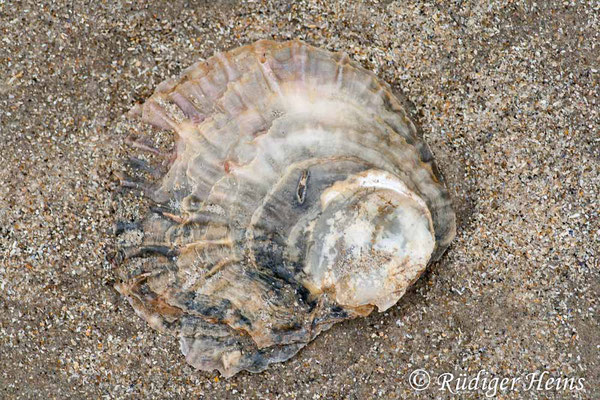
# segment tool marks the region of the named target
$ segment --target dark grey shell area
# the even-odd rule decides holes
[[[146,196],[143,208],[149,212],[137,220],[118,223],[119,266],[123,279],[116,288],[128,298],[137,313],[155,328],[181,338],[181,349],[189,364],[204,370],[218,369],[226,377],[245,369],[254,373],[265,369],[270,363],[286,361],[321,332],[337,322],[370,313],[375,305],[347,306],[337,303],[335,290],[315,290],[307,273],[307,257],[326,239],[327,222],[346,209],[356,209],[364,194],[350,196],[330,210],[323,207],[323,193],[333,186],[370,171],[383,171],[399,180],[426,204],[436,243],[430,261],[440,258],[455,234],[454,212],[429,150],[400,103],[387,86],[342,53],[330,53],[297,41],[285,42],[260,41],[210,58],[187,69],[180,77],[161,83],[152,97],[132,111],[130,119],[121,127],[133,146],[132,156],[120,178],[122,184]],[[405,279],[413,282],[421,271]],[[175,145],[168,147],[172,135]]]

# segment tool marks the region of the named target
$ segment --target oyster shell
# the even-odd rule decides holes
[[[432,156],[401,104],[388,87],[342,53],[332,53],[295,41],[285,42],[261,41],[216,55],[185,70],[179,78],[163,82],[145,103],[131,112],[143,122],[174,133],[175,145],[172,154],[165,156],[167,169],[150,184],[122,176],[122,184],[140,189],[157,204],[141,223],[120,225],[122,257],[128,276],[116,287],[151,326],[179,337],[188,364],[203,370],[217,369],[226,377],[243,370],[258,372],[271,363],[285,361],[333,323],[391,308],[431,262],[439,258],[455,235],[455,218],[451,202],[433,162]],[[144,174],[154,170],[140,160],[132,164]],[[127,247],[126,232],[141,239],[135,246]],[[137,146],[159,155],[158,151],[135,139]]]

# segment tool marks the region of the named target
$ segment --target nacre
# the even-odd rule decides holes
[[[392,89],[342,53],[333,53],[296,41],[283,42],[261,41],[216,55],[185,70],[180,77],[163,82],[143,105],[133,108],[131,115],[159,129],[136,135],[151,136],[165,130],[173,132],[175,147],[166,155],[137,138],[131,140],[137,147],[163,158],[164,172],[141,159],[130,162],[134,177],[120,175],[123,185],[139,189],[153,201],[153,210],[140,222],[119,224],[120,265],[125,267],[125,278],[115,286],[152,327],[179,337],[182,351],[190,365],[203,370],[217,369],[226,377],[243,370],[258,372],[272,363],[289,359],[322,331],[343,320],[367,315],[376,307],[380,312],[394,305],[431,262],[439,259],[455,235],[455,218],[450,199],[429,149]]]

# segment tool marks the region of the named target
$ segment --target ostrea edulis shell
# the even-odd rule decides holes
[[[118,230],[119,235],[139,238],[133,247],[122,244],[121,262],[128,274],[116,287],[151,326],[179,337],[188,364],[203,370],[217,369],[227,377],[243,370],[255,372],[290,358],[322,331],[343,320],[369,314],[376,306],[379,311],[392,307],[431,262],[439,258],[455,235],[455,215],[428,146],[424,143],[399,100],[387,86],[342,53],[333,53],[298,42],[261,41],[216,55],[185,70],[179,78],[161,83],[154,94],[131,113],[160,130],[173,131],[175,143],[172,153],[164,155],[164,172],[145,182],[121,176],[123,184],[141,189],[153,202],[152,211],[138,224],[121,224]],[[150,177],[155,170],[139,158],[130,164]],[[137,138],[132,142],[150,153],[161,153]]]

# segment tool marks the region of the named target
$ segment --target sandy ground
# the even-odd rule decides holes
[[[315,2],[171,2],[142,2],[0,1],[0,399],[87,398],[318,399],[485,398],[486,391],[461,389],[455,395],[435,381],[445,372],[472,378],[481,370],[490,378],[513,378],[546,371],[543,380],[574,378],[577,388],[504,388],[494,398],[529,399],[600,399],[600,295],[598,197],[600,193],[600,3],[596,1]],[[116,275],[107,259],[114,246],[112,228],[123,199],[115,194],[114,172],[125,153],[113,128],[125,110],[150,95],[155,85],[199,59],[262,38],[296,38],[333,50],[343,50],[407,95],[447,181],[460,217],[457,238],[444,257],[427,272],[398,304],[387,312],[337,325],[314,341],[290,361],[256,375],[244,373],[225,381],[215,373],[196,372],[186,365],[174,339],[151,330],[112,287]],[[428,389],[417,392],[408,380],[415,369],[426,369],[432,378]]]

